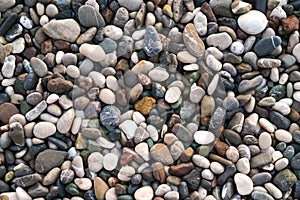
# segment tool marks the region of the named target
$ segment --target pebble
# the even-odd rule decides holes
[[[220,51],[227,49],[232,43],[232,39],[228,33],[224,32],[222,33],[218,33],[212,34],[207,37],[206,41],[209,47],[210,46],[217,47]]]
[[[240,173],[236,173],[234,176],[234,181],[236,185],[238,193],[241,195],[247,195],[251,194],[251,193],[253,190],[253,183],[250,177],[244,174]]]
[[[80,28],[78,24],[75,20],[71,19],[64,19],[62,20],[53,20],[43,25],[43,29],[44,33],[56,40],[64,40],[70,42],[74,42],[78,37],[80,33]]]
[[[101,178],[99,177],[95,177],[94,182],[94,187],[95,195],[96,199],[105,199],[106,195],[106,194],[109,190],[109,188],[105,181]]]
[[[133,167],[129,166],[125,166],[121,168],[118,174],[118,179],[122,181],[130,181],[132,177],[135,173],[135,169]]]
[[[118,157],[113,153],[107,153],[109,154],[105,154],[103,158],[103,166],[106,170],[110,171],[114,170],[117,166],[118,162]]]
[[[162,51],[162,44],[160,40],[159,36],[156,30],[153,26],[148,26],[146,30],[145,36],[144,39],[143,48],[146,54],[150,57],[157,55],[158,53]]]
[[[279,36],[269,36],[271,37],[266,37],[260,40],[255,44],[254,49],[253,49],[256,54],[260,57],[262,57],[272,53],[281,43],[281,40]]]
[[[132,1],[128,0],[118,0],[118,3],[122,6],[126,8],[130,11],[137,11],[140,7],[143,1],[141,0],[136,0]]]
[[[290,143],[292,140],[292,134],[289,132],[283,129],[279,129],[275,131],[275,138],[279,141],[281,141],[286,143]]]
[[[184,30],[183,33],[183,40],[186,47],[189,52],[196,57],[198,57],[202,55],[204,53],[205,47],[204,43],[198,35],[197,31],[195,27],[192,23],[190,23],[186,25]]]
[[[165,100],[169,103],[176,103],[179,99],[181,94],[181,90],[177,87],[170,87],[166,92],[165,96]]]
[[[255,35],[261,33],[266,27],[268,23],[268,21],[266,17],[262,12],[256,10],[252,10],[240,16],[237,21],[239,26],[242,30],[248,34],[253,35]]]
[[[78,10],[78,18],[81,24],[86,27],[94,27],[101,28],[105,26],[105,22],[102,16],[96,8],[90,5],[82,5]]]
[[[206,35],[207,31],[207,18],[201,11],[199,12],[195,15],[195,16],[193,20],[193,23],[196,29],[196,30],[200,36],[202,36]]]
[[[25,116],[28,121],[32,121],[41,115],[42,112],[47,108],[47,104],[45,100],[42,101],[36,105],[33,109],[28,112],[27,112]]]
[[[80,53],[87,57],[88,58],[95,62],[100,62],[104,60],[105,58],[105,53],[103,49],[100,45],[94,45],[86,43],[85,43],[81,45],[79,49]]]
[[[209,144],[215,140],[215,137],[213,133],[208,131],[196,131],[194,134],[194,139],[198,144],[205,145]]]
[[[56,126],[53,124],[49,122],[39,122],[34,126],[33,131],[33,133],[37,138],[44,139],[54,134],[55,134],[56,130]]]
[[[36,158],[35,163],[35,170],[40,173],[45,173],[56,167],[60,166],[66,157],[67,156],[67,152],[55,150],[48,149],[39,153]]]
[[[289,190],[295,183],[296,185],[297,178],[293,172],[288,169],[285,169],[281,171],[275,176],[273,181],[275,185],[277,185],[280,190],[284,192]]]
[[[15,56],[11,55],[7,57],[6,57],[3,64],[1,71],[3,76],[7,78],[12,78],[14,74],[14,69],[15,71],[16,63],[15,65],[16,60]]]
[[[39,58],[33,57],[30,60],[31,67],[32,67],[36,74],[40,77],[44,77],[46,75],[48,71],[46,63],[45,63],[41,60]]]
[[[262,149],[269,149],[271,147],[272,143],[272,139],[269,133],[268,132],[264,132],[260,134],[259,139],[259,147]]]
[[[62,114],[62,115],[57,122],[56,126],[58,131],[61,133],[67,133],[71,128],[75,115],[74,110],[72,109],[70,109],[68,110]]]
[[[222,68],[222,63],[215,58],[212,54],[209,54],[206,58],[206,63],[209,68],[215,71],[220,71]]]
[[[236,166],[238,171],[244,174],[248,174],[250,171],[250,164],[249,159],[248,159],[244,157],[245,158],[241,158],[237,161]]]
[[[134,196],[135,199],[140,200],[151,200],[153,198],[154,194],[153,189],[152,190],[151,186],[144,186],[135,191]]]
[[[164,164],[168,165],[172,163],[173,163],[173,159],[167,146],[161,143],[158,143],[151,147],[150,152],[150,156],[157,161],[162,162]]]

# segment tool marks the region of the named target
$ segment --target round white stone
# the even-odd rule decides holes
[[[165,95],[165,99],[167,102],[172,104],[173,103],[177,102],[179,99],[181,95],[181,90],[177,87],[170,87],[167,91]]]
[[[96,62],[100,62],[104,60],[105,60],[105,53],[101,46],[97,45],[87,44],[89,43],[85,43],[81,45],[79,49],[79,52],[88,58]]]
[[[138,200],[151,200],[153,198],[154,194],[153,190],[151,186],[145,186],[143,187],[142,187],[136,190],[134,194],[135,199]]]
[[[256,10],[252,10],[242,15],[238,18],[238,24],[241,29],[245,32],[251,35],[255,35],[261,33],[266,27],[268,23],[268,21],[266,17],[262,12]]]
[[[54,134],[55,134],[56,130],[56,126],[53,124],[49,122],[39,122],[34,126],[33,131],[33,135],[34,133],[35,137],[42,139],[46,138]]]
[[[236,173],[234,177],[234,181],[236,185],[238,193],[243,196],[245,195],[249,195],[253,190],[253,183],[250,177],[244,174],[240,173]]]
[[[214,161],[214,162],[211,163],[210,166],[211,171],[215,174],[222,174],[224,172],[225,168],[222,164],[219,163]]]
[[[196,131],[194,135],[194,139],[196,142],[197,143],[203,145],[208,144],[214,141],[215,139],[215,137],[213,133],[209,131]]]
[[[113,153],[109,153],[105,155],[104,154],[103,161],[103,166],[106,170],[110,171],[114,170],[117,166],[118,162],[118,158],[117,155],[116,155]]]
[[[230,47],[230,51],[234,54],[237,55],[241,55],[244,51],[244,46],[241,42],[237,41],[236,41],[232,43]]]
[[[272,141],[272,139],[269,133],[268,132],[264,132],[260,134],[259,139],[259,147],[262,149],[269,149],[267,148],[271,147]]]
[[[283,129],[279,129],[275,131],[275,138],[279,141],[287,143],[290,143],[292,140],[292,134],[289,132]]]
[[[297,100],[295,101],[300,102],[300,91],[298,91],[294,93],[293,96],[294,100]]]
[[[99,98],[103,103],[108,104],[114,104],[116,100],[115,94],[109,89],[105,88],[101,90],[99,96]]]
[[[130,181],[131,177],[135,174],[135,169],[133,167],[129,166],[125,166],[121,168],[118,174],[118,179],[122,181]]]

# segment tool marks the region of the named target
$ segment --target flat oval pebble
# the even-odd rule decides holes
[[[116,155],[113,153],[107,153],[109,154],[105,154],[103,158],[103,166],[106,170],[110,171],[114,170],[117,166],[118,162],[118,158],[117,155]]]
[[[275,138],[279,141],[281,141],[286,143],[290,143],[292,140],[292,134],[289,132],[283,129],[279,129],[275,131]]]
[[[81,45],[79,49],[80,53],[81,53],[88,58],[96,62],[100,62],[104,60],[105,58],[105,53],[101,46],[99,45],[94,45],[86,43],[85,43]]]
[[[262,12],[256,10],[252,10],[242,15],[238,18],[238,24],[241,29],[247,33],[251,35],[255,35],[261,33],[266,27],[268,23],[268,21],[266,17]]]
[[[56,126],[53,124],[49,122],[39,122],[34,126],[33,131],[33,133],[37,138],[44,139],[54,134],[55,134],[56,130]]]
[[[240,173],[236,173],[234,177],[234,181],[236,185],[238,193],[243,196],[246,195],[250,195],[253,190],[253,183],[250,177],[244,174]]]
[[[177,87],[170,87],[167,91],[165,95],[165,100],[169,103],[173,103],[177,102],[180,97],[181,93],[181,90]]]
[[[213,133],[209,131],[196,131],[194,134],[194,140],[199,144],[204,145],[209,144],[215,140],[215,137]]]
[[[146,186],[142,187],[137,190],[136,191],[134,194],[135,199],[140,200],[151,200],[153,198],[154,194],[153,189],[149,186]]]

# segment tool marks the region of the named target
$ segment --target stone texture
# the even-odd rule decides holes
[[[80,33],[80,28],[78,24],[75,20],[71,19],[64,19],[62,20],[53,20],[43,26],[43,30],[45,34],[46,34],[50,37],[57,40],[64,40],[70,42],[74,42],[78,37]]]

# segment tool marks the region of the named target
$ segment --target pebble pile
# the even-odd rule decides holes
[[[148,0],[0,0],[0,200],[56,200],[60,199],[81,200],[180,200],[234,200],[251,199],[255,200],[300,199],[300,43],[299,32],[300,0]]]

